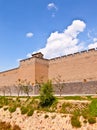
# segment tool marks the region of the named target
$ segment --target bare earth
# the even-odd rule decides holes
[[[70,115],[68,115],[57,113],[42,112],[36,111],[35,111],[33,115],[34,116],[28,117],[25,115],[21,115],[20,109],[18,107],[17,109],[14,113],[10,113],[8,110],[4,111],[2,107],[0,110],[0,120],[4,121],[9,122],[13,125],[14,124],[16,124],[20,126],[22,130],[97,130],[97,123],[92,125],[91,125],[87,123],[82,124],[82,127],[78,129],[77,128],[73,128],[71,125]],[[80,120],[82,121],[83,119],[81,116]]]

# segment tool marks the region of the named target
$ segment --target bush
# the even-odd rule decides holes
[[[93,116],[97,117],[97,99],[93,99],[93,100],[89,106],[89,111],[91,116]]]
[[[34,109],[30,109],[27,114],[27,116],[32,116],[34,112]]]
[[[28,108],[23,106],[21,108],[21,114],[26,114],[28,112]]]
[[[9,109],[8,109],[10,113],[12,113],[16,111],[16,106],[10,106]]]
[[[51,81],[47,81],[49,82],[42,84],[40,92],[40,105],[43,107],[47,106],[51,106],[53,102],[55,99],[55,97],[53,95],[53,89]]]
[[[72,116],[71,119],[71,123],[73,127],[80,128],[81,126],[81,124],[77,116]]]
[[[70,109],[72,108],[72,104],[68,102],[64,102],[62,105],[61,112],[64,113],[70,113]]]
[[[90,117],[88,120],[89,123],[92,124],[96,123],[96,118],[94,117]]]

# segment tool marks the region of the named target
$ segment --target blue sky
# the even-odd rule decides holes
[[[19,63],[19,59],[23,59],[28,57],[33,53],[40,51],[44,54],[44,57],[49,58],[76,52],[76,51],[80,51],[86,49],[92,48],[97,46],[97,0],[0,0],[0,71],[2,71],[10,69],[16,67],[18,67]]]

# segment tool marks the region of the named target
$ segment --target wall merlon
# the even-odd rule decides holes
[[[96,51],[96,49],[94,48],[90,49],[87,51]]]
[[[86,53],[88,52],[88,50],[84,50],[80,52],[83,53],[81,54]]]
[[[63,56],[50,59],[50,62],[52,62],[63,59],[63,58],[66,59],[73,57],[72,58],[74,57],[83,56],[87,54],[88,56],[88,53],[93,52],[97,52],[97,49],[95,48],[91,48],[93,49],[85,50],[71,54],[65,55]]]
[[[35,83],[37,79],[37,81],[41,81],[40,80],[42,76],[44,81],[45,81],[49,79],[53,79],[55,77],[59,74],[62,76],[62,80],[63,78],[66,82],[77,81],[83,81],[83,79],[97,80],[97,48],[91,48],[93,49],[86,50],[79,52],[73,53],[75,54],[70,54],[54,58],[50,59],[47,59],[43,58],[43,54],[41,53],[37,53],[32,55],[32,57],[25,59],[21,60],[18,68],[16,68],[9,70],[1,72],[0,73],[0,81],[2,85],[9,84],[13,84],[18,78],[25,79],[34,83]]]

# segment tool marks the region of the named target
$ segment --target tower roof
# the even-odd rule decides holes
[[[43,58],[43,54],[41,52],[37,52],[39,53],[32,54],[32,57],[39,58]]]

